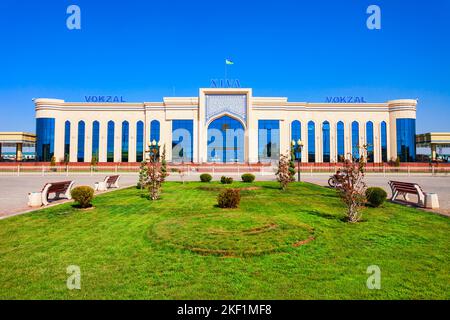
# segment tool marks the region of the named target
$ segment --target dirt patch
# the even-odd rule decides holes
[[[307,239],[299,241],[293,244],[293,247],[298,247],[306,244],[316,239],[312,236]]]

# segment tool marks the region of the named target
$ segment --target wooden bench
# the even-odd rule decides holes
[[[412,194],[417,195],[418,199],[418,205],[423,207],[425,203],[425,194],[421,187],[416,183],[403,182],[397,181],[389,181],[389,185],[391,188],[392,194],[391,201],[395,201],[398,196],[402,195],[405,200],[409,202],[408,195],[408,194]]]
[[[62,182],[58,182],[46,183],[43,188],[41,192],[42,192],[42,201],[43,205],[48,205],[49,196],[52,192],[53,193],[55,194],[55,198],[60,198],[62,194],[66,198],[70,200],[71,198],[71,191],[74,184],[74,181],[64,181]]]
[[[107,188],[119,188],[119,184],[118,184],[120,177],[120,175],[112,175],[114,176],[109,176],[105,177],[104,183],[105,182]]]

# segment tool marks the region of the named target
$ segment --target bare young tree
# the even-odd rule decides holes
[[[284,155],[282,154],[279,161],[278,165],[278,169],[276,173],[278,183],[279,182],[280,182],[281,188],[282,190],[286,190],[288,185],[292,180],[290,169],[290,163],[288,155]]]

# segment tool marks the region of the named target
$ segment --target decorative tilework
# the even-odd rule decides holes
[[[209,94],[205,96],[206,100],[206,117],[205,121],[208,122],[212,118],[218,115],[223,113],[227,113],[236,117],[246,123],[247,96],[244,94]]]

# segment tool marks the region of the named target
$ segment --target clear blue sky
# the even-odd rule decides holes
[[[134,0],[120,1],[66,0],[50,1],[0,0],[0,131],[35,131],[34,108],[31,99],[35,97],[61,98],[70,101],[83,101],[85,95],[118,95],[129,101],[161,101],[164,96],[179,96],[197,96],[199,87],[208,87],[211,78],[224,77],[224,58],[231,57],[236,64],[229,68],[229,77],[240,79],[242,86],[253,88],[256,96],[286,96],[291,101],[324,102],[327,96],[363,96],[367,102],[380,102],[400,98],[419,98],[417,132],[436,131],[450,131],[450,0],[416,1],[391,0],[301,1],[234,1],[154,1]],[[382,12],[382,30],[368,30],[366,26],[366,8],[371,4],[380,5]],[[72,3],[81,7],[82,29],[74,32],[66,28],[66,9]]]

